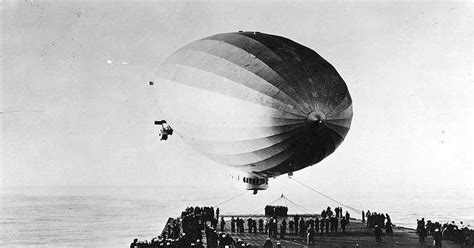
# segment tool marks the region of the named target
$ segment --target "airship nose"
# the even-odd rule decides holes
[[[326,116],[322,111],[316,110],[312,112],[307,117],[309,122],[315,122],[319,125],[324,123],[326,120]]]

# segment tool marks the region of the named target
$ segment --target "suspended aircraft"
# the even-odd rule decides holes
[[[189,145],[204,156],[218,163],[235,169],[245,174],[236,178],[246,185],[246,189],[255,191],[267,189],[269,178],[292,173],[317,163],[334,152],[344,139],[350,128],[353,114],[351,97],[344,81],[333,66],[311,49],[284,37],[257,32],[240,32],[218,34],[192,42],[173,53],[158,68],[154,81],[149,84],[153,85],[157,104],[166,120],[154,123],[161,126],[160,132],[162,139],[166,140],[174,131]]]

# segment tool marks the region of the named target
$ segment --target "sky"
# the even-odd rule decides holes
[[[316,51],[336,68],[347,84],[353,100],[354,114],[351,129],[342,145],[331,155],[317,165],[295,172],[295,178],[312,186],[324,185],[344,189],[352,187],[364,188],[432,185],[473,187],[474,104],[473,100],[474,4],[467,1],[463,3],[345,2],[225,2],[118,2],[74,1],[66,3],[55,1],[3,1],[0,5],[1,36],[0,133],[0,188],[15,186],[176,185],[216,186],[228,184],[227,168],[207,159],[190,148],[177,136],[172,136],[165,142],[159,141],[158,130],[152,121],[162,119],[148,83],[163,60],[179,48],[191,42],[218,33],[244,31],[258,31],[287,37]],[[283,188],[286,180],[275,179],[269,183]]]

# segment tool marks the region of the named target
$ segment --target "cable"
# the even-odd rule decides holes
[[[290,198],[285,197],[288,201],[296,207],[297,207],[301,209],[308,214],[311,214],[311,212],[305,208],[303,206],[296,203],[289,199]]]
[[[234,199],[246,193],[247,191],[246,189],[245,191],[235,196],[233,196],[233,197],[226,200],[214,206],[215,207],[221,206],[221,205]]]
[[[334,202],[347,208],[352,210],[353,211],[358,214],[362,211],[350,206],[344,204],[330,197],[307,185],[293,178],[289,178],[292,180],[313,191]]]
[[[262,209],[261,208],[260,206],[257,210],[256,208],[254,212],[253,210],[250,215],[250,216],[254,216],[258,214],[254,214]],[[282,196],[279,197],[275,200],[271,202],[266,204],[266,206],[269,205],[273,204],[282,198]]]

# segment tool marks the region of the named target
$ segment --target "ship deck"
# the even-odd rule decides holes
[[[366,224],[359,220],[351,220],[350,224],[346,228],[346,233],[339,232],[335,234],[333,233],[325,234],[317,233],[313,244],[309,245],[305,244],[306,240],[295,234],[291,235],[287,234],[285,239],[271,238],[274,248],[278,242],[284,247],[360,247],[433,247],[433,240],[431,236],[425,238],[425,243],[420,243],[417,233],[412,229],[401,227],[393,227],[394,234],[393,237],[388,237],[384,232],[381,243],[377,243],[374,238],[373,229],[366,228]],[[225,224],[224,232],[232,236],[234,240],[241,239],[245,242],[252,245],[252,247],[262,247],[269,235],[262,233],[232,233],[230,229],[230,216],[224,214]],[[464,247],[449,241],[443,240],[442,244],[444,248]],[[233,215],[234,218],[237,217],[247,220],[249,218],[257,219],[264,218],[263,214],[259,216]],[[280,223],[284,218],[279,218]],[[319,215],[310,215],[314,217]],[[220,232],[220,225],[218,229]],[[288,216],[287,223],[289,218]]]

